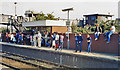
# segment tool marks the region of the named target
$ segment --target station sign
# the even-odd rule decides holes
[[[70,21],[66,21],[66,26],[70,26]]]

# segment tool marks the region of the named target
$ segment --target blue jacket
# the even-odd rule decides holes
[[[53,40],[55,40],[56,35],[54,33],[53,36]]]
[[[120,42],[120,37],[119,35],[118,42],[119,44]]]
[[[16,33],[17,38],[19,38],[19,33]]]
[[[91,37],[90,37],[86,39],[89,40],[90,40],[90,44],[91,42]]]
[[[78,36],[78,40],[81,41],[83,41],[83,36],[81,35],[82,36]]]
[[[76,35],[75,38],[75,40],[79,40],[78,37],[78,35]]]

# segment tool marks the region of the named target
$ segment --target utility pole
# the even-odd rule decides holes
[[[67,35],[68,33],[67,37],[68,36],[67,49],[69,49],[69,33],[70,29],[69,31],[70,24],[69,15],[69,11],[72,11],[74,9],[72,8],[67,8],[69,9],[64,9],[61,11],[67,11],[68,13],[67,17],[68,15],[66,23],[67,27]]]
[[[16,8],[17,2],[14,2],[15,6],[15,16],[17,16],[16,12]]]
[[[13,33],[12,22],[12,16],[9,16],[8,21],[9,19],[10,29],[10,33]]]
[[[15,26],[16,28],[17,20],[17,15],[16,10],[17,2],[14,2],[15,8],[15,15],[14,20]],[[18,25],[20,31],[20,27],[18,23]]]

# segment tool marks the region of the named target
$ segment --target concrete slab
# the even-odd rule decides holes
[[[74,50],[70,50],[64,49],[61,51],[57,51],[59,50],[55,51],[55,49],[54,48],[42,47],[38,48],[40,47],[36,47],[27,45],[21,45],[10,43],[0,42],[0,44],[9,45],[18,47],[22,47],[35,49],[46,50],[46,51],[59,52],[67,54],[69,54],[73,55],[71,54],[75,55],[79,55],[91,57],[93,58],[104,59],[116,61],[120,61],[120,56],[114,55],[114,54],[100,53],[95,52],[89,53],[85,52],[87,51],[83,51],[80,53],[74,53]]]

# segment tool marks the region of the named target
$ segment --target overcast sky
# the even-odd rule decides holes
[[[113,19],[117,18],[118,16],[118,2],[119,0],[1,0],[0,5],[1,9],[0,7],[0,15],[1,13],[6,14],[12,14],[13,16],[15,8],[14,7],[14,2],[17,1],[18,5],[17,3],[17,15],[24,15],[25,11],[28,10],[32,10],[36,12],[44,11],[42,12],[46,13],[44,14],[54,12],[53,14],[55,17],[66,18],[67,18],[67,12],[62,12],[62,9],[73,7],[74,9],[74,10],[70,12],[70,19],[76,19],[76,18],[80,19],[82,18],[84,14],[90,14],[99,13],[103,13],[107,14],[109,12],[114,15]]]

